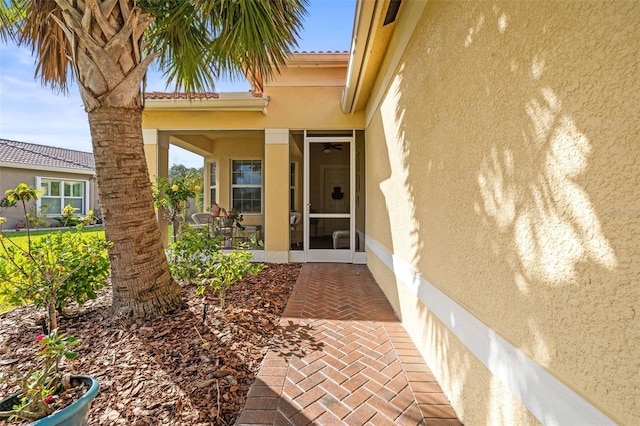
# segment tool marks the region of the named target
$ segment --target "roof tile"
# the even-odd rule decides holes
[[[155,91],[153,92],[145,92],[144,96],[146,100],[147,99],[167,100],[176,99],[187,99],[189,98],[186,92],[161,92]],[[191,93],[191,99],[218,99],[219,94],[214,92],[203,92],[201,93]]]
[[[22,164],[26,165],[48,167],[64,169],[77,170],[94,171],[95,167],[93,153],[36,144],[0,139],[0,162]]]

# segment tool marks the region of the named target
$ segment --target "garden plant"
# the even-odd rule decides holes
[[[197,294],[203,295],[207,288],[211,290],[214,296],[218,297],[220,301],[220,307],[224,310],[226,291],[231,285],[249,274],[257,274],[266,266],[263,264],[251,262],[253,255],[251,252],[245,249],[237,249],[229,252],[217,250],[212,257],[203,264],[201,269],[196,278],[197,290]]]
[[[27,224],[27,247],[20,246],[10,239],[0,229],[0,279],[3,295],[15,304],[30,302],[37,308],[45,308],[46,316],[47,330],[58,329],[57,313],[64,308],[70,299],[80,304],[96,297],[96,292],[104,286],[109,272],[109,260],[107,256],[107,249],[110,244],[102,237],[85,235],[81,232],[84,225],[91,221],[91,211],[89,216],[82,218],[74,233],[61,230],[48,234],[37,240],[31,238],[29,226]],[[15,188],[5,191],[7,201],[21,207],[24,214],[27,214],[27,202],[37,199],[39,194],[35,188],[22,183]]]
[[[70,382],[63,383],[59,368],[63,359],[73,360],[77,355],[68,349],[79,342],[75,337],[58,332],[58,314],[70,299],[82,304],[88,299],[96,298],[96,292],[104,286],[109,272],[109,260],[107,254],[108,242],[102,237],[82,235],[83,226],[91,221],[91,211],[88,217],[80,218],[75,232],[59,230],[37,239],[31,239],[30,221],[26,220],[27,244],[25,248],[7,237],[0,228],[0,282],[3,294],[15,304],[30,302],[37,308],[44,308],[46,312],[44,319],[46,332],[35,339],[39,347],[35,364],[24,374],[16,370],[14,382],[19,386],[18,403],[0,413],[0,417],[22,419],[33,421],[49,415],[54,411],[53,405],[64,388],[71,387]],[[39,192],[34,187],[22,183],[15,188],[6,191],[3,208],[20,207],[26,219],[28,215],[27,202],[38,200]],[[64,212],[71,217],[75,211],[68,205]]]
[[[201,268],[201,265],[211,260],[217,255],[221,241],[220,237],[213,237],[207,228],[199,228],[187,227],[183,232],[181,238],[175,242],[169,247],[168,252],[169,265],[172,275],[179,280],[186,284],[193,283]]]
[[[177,241],[182,234],[186,211],[189,206],[189,200],[194,199],[201,189],[198,184],[201,178],[194,174],[187,174],[187,175],[170,179],[158,178],[152,189],[153,198],[156,209],[160,210],[172,226],[173,232],[173,242]]]
[[[17,396],[19,403],[4,411],[0,408],[0,418],[7,418],[11,420],[27,420],[32,421],[40,419],[53,413],[55,404],[61,391],[70,387],[70,381],[65,376],[64,380],[59,368],[64,359],[71,360],[75,359],[77,354],[69,350],[73,346],[77,345],[79,340],[53,329],[48,335],[40,334],[34,341],[39,347],[36,357],[37,363],[24,374],[16,371],[14,380],[19,386],[20,390]]]

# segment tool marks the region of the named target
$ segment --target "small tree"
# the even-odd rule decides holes
[[[162,212],[165,218],[172,224],[173,230],[173,242],[177,241],[182,232],[186,211],[189,205],[189,200],[194,198],[196,193],[200,191],[199,178],[194,174],[190,173],[184,176],[178,177],[172,179],[158,178],[155,185],[152,189],[155,207]]]
[[[198,287],[195,294],[203,295],[208,286],[213,293],[219,297],[221,306],[224,310],[226,290],[233,284],[248,274],[256,274],[266,267],[264,264],[256,264],[251,262],[253,254],[246,249],[241,249],[225,253],[221,250],[216,251],[214,256],[203,265],[202,270],[198,275],[196,280]]]
[[[169,265],[172,275],[177,279],[185,283],[191,283],[197,276],[201,269],[203,264],[214,258],[220,250],[219,248],[221,240],[220,237],[213,237],[207,228],[203,228],[197,229],[192,227],[188,227],[184,231],[180,239],[172,244],[168,250]]]
[[[2,290],[14,304],[26,301],[32,302],[38,308],[47,308],[47,324],[49,330],[57,329],[57,312],[63,309],[67,300],[72,299],[79,303],[96,297],[96,291],[106,284],[106,278],[109,272],[109,262],[106,249],[111,245],[103,238],[81,235],[82,226],[91,220],[91,211],[89,216],[83,219],[74,232],[66,232],[62,230],[47,235],[35,242],[31,237],[30,230],[27,226],[27,248],[21,247],[8,237],[0,230],[0,282],[10,283]],[[32,199],[37,200],[38,190],[21,182],[17,188],[6,191],[7,200],[20,204],[25,215],[27,214],[26,203]]]

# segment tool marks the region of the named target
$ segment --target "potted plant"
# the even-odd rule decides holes
[[[34,340],[39,347],[36,357],[36,364],[24,374],[16,372],[15,383],[19,385],[19,391],[10,396],[0,400],[0,419],[33,421],[33,425],[45,426],[58,425],[74,426],[86,424],[91,402],[97,394],[99,386],[98,382],[94,377],[77,375],[76,376],[62,375],[59,368],[63,360],[74,360],[77,354],[68,349],[80,342],[73,337],[54,330],[48,335],[41,334]]]
[[[222,226],[235,226],[239,228],[242,228],[240,224],[243,220],[243,216],[241,212],[237,209],[233,208],[228,211],[223,208],[220,209],[222,220]]]

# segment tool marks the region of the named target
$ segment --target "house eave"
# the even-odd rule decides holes
[[[375,37],[375,16],[380,14],[381,5],[381,1],[372,1],[357,0],[355,13],[353,33],[350,50],[346,81],[344,89],[342,94],[341,105],[343,112],[348,113],[354,112],[354,107],[357,103],[356,98],[358,94],[363,67],[369,56],[370,48],[368,47]]]
[[[319,68],[344,67],[349,59],[349,53],[345,52],[332,52],[326,53],[304,52],[297,52],[290,56],[286,63],[287,68],[301,67],[302,68]]]
[[[397,53],[393,40],[397,38],[398,28],[402,31],[407,27],[406,21],[420,17],[426,1],[357,0],[350,54],[350,58],[345,88],[342,95],[341,106],[344,113],[353,113],[357,110],[365,108],[374,90],[379,71],[386,69],[384,64]],[[386,19],[391,9],[394,9],[390,19]],[[403,20],[405,24],[400,24]]]
[[[19,163],[5,162],[0,161],[0,167],[13,168],[20,169],[41,171],[61,173],[76,174],[80,174],[94,176],[96,171],[83,169],[63,168],[59,168],[48,166],[43,166],[28,164]]]
[[[145,109],[153,111],[167,110],[210,111],[234,111],[261,112],[266,115],[270,97],[268,96],[254,97],[250,94],[242,92],[241,94],[231,93],[220,93],[220,98],[216,99],[145,99]]]

